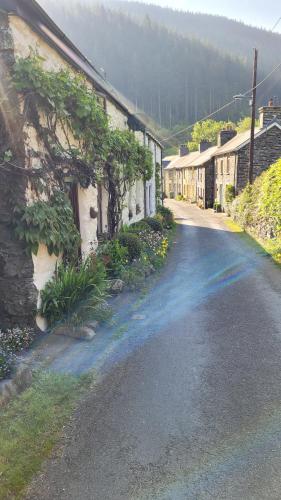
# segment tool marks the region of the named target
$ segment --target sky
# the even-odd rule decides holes
[[[169,6],[177,9],[221,15],[247,23],[256,26],[271,29],[275,23],[281,16],[281,4],[280,0],[197,0],[137,0],[147,3],[151,3],[163,6]],[[81,0],[85,3],[92,3],[94,0]],[[281,32],[281,20],[276,31]]]

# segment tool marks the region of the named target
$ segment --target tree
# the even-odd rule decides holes
[[[251,117],[246,117],[242,119],[237,123],[236,131],[239,133],[242,133],[248,130],[250,130],[251,126]],[[259,124],[259,120],[256,120],[256,126],[260,125]]]
[[[235,124],[231,122],[218,121],[210,119],[195,124],[191,136],[191,141],[188,142],[188,147],[190,151],[194,151],[198,150],[200,142],[207,141],[214,145],[217,141],[217,136],[220,131],[226,128],[230,128],[235,129]]]

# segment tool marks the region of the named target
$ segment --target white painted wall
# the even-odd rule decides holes
[[[97,218],[93,219],[90,215],[90,211],[91,207],[97,211],[98,208],[97,203],[97,190],[94,186],[90,186],[86,189],[79,187],[78,190],[78,195],[79,213],[80,223],[81,245],[81,249],[83,258],[85,258],[92,252],[96,249],[98,245],[97,236],[97,226],[98,220]]]
[[[61,256],[57,257],[54,255],[49,255],[46,245],[40,243],[37,255],[32,254],[32,258],[34,267],[33,281],[38,293],[37,308],[41,307],[41,302],[40,293],[44,288],[46,284],[52,277],[57,266],[61,260]],[[39,315],[36,316],[36,322],[39,328],[43,331],[47,330],[47,325],[46,320]]]

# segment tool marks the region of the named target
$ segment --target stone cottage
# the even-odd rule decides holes
[[[26,254],[24,245],[15,237],[13,225],[13,211],[11,207],[11,192],[19,204],[32,204],[35,197],[29,181],[28,169],[40,168],[40,156],[44,154],[42,150],[42,139],[33,125],[24,123],[21,94],[11,87],[10,80],[15,61],[29,56],[31,48],[43,59],[43,66],[46,71],[68,70],[72,75],[83,75],[89,88],[95,92],[109,119],[112,129],[131,130],[142,145],[147,145],[153,156],[154,171],[157,164],[161,165],[162,155],[161,144],[147,128],[143,120],[134,115],[134,107],[116,91],[54,23],[35,0],[0,0],[0,38],[1,118],[0,122],[2,163],[0,163],[0,326],[4,328],[32,323],[40,298],[40,292],[53,274],[60,255],[49,255],[46,245],[40,245],[37,254],[30,256]],[[71,186],[74,216],[79,223],[79,229],[81,236],[81,255],[86,256],[97,247],[99,235],[107,233],[107,218],[108,194],[103,184],[91,185],[85,188],[78,184]],[[122,213],[122,223],[130,224],[156,212],[156,205],[155,170],[150,181],[137,180],[127,194]],[[13,158],[8,157],[3,159],[4,152],[9,150],[9,145],[13,151]],[[76,140],[72,138],[70,146],[76,148]],[[45,326],[38,317],[38,324],[43,330]],[[63,133],[58,127],[58,135]]]
[[[236,195],[240,193],[248,183],[249,173],[249,158],[250,130],[236,135],[231,130],[227,136],[227,131],[223,132],[225,140],[217,150],[214,155],[215,159],[215,183],[214,192],[215,198],[221,205],[224,211],[226,207],[225,193],[227,184],[233,186]],[[255,128],[253,178],[255,178],[281,157],[281,107],[269,105],[259,109],[260,119],[259,127]]]
[[[174,198],[177,196],[182,196],[190,201],[194,201],[196,194],[195,172],[194,168],[189,168],[189,166],[194,159],[199,156],[199,152],[189,152],[187,146],[181,146],[180,148],[179,155],[172,161],[169,164],[163,171],[165,190],[165,194],[170,198]]]
[[[204,151],[192,161],[189,167],[195,169],[196,173],[194,182],[196,182],[195,193],[196,191],[196,202],[200,208],[204,208],[205,209],[213,207],[214,199],[214,156],[219,146],[213,146],[209,143],[205,143],[206,147],[205,151]]]

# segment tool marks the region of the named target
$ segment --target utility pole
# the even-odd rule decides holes
[[[258,56],[258,52],[256,48],[254,50],[254,63],[253,70],[252,105],[251,128],[250,144],[249,163],[249,184],[253,184],[253,177],[254,157],[254,148],[255,130],[256,114],[256,110],[257,78],[257,72]]]

